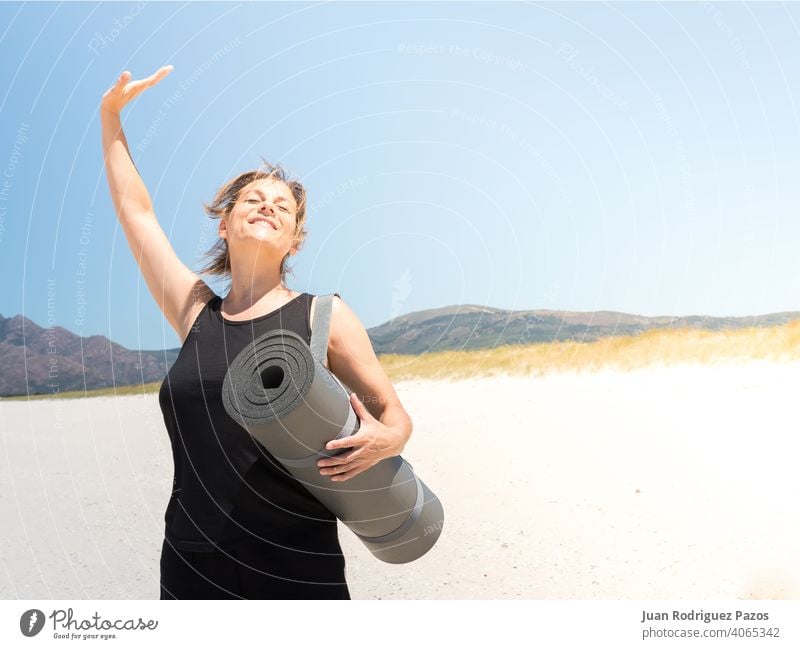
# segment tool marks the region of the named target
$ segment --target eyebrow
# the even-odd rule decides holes
[[[256,193],[262,197],[264,199],[265,195],[261,190],[257,189],[253,189],[248,191],[248,193],[252,192]],[[275,200],[274,202],[276,203],[281,201],[288,202],[288,198],[287,200],[284,196],[279,195]]]

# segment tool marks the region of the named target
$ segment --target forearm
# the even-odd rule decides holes
[[[110,192],[115,209],[120,218],[153,211],[152,201],[149,194],[131,157],[122,127],[119,113],[101,110],[102,138],[105,167]]]
[[[393,431],[397,435],[398,454],[402,453],[404,447],[411,435],[413,428],[413,424],[410,417],[403,407],[399,405],[391,405],[386,407],[379,418],[382,423]]]

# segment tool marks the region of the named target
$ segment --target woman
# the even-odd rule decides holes
[[[149,195],[130,156],[120,122],[121,109],[144,90],[159,83],[173,68],[167,65],[145,80],[133,81],[126,70],[102,97],[101,116],[106,173],[113,203],[130,246],[153,297],[183,344],[160,389],[159,402],[172,446],[174,465],[173,491],[165,515],[165,533],[160,564],[162,598],[350,599],[335,517],[223,410],[221,386],[228,365],[249,342],[269,329],[287,328],[310,340],[313,295],[288,289],[285,284],[286,261],[300,249],[305,238],[306,194],[303,186],[274,165],[244,173],[225,184],[205,210],[219,221],[219,240],[209,252],[212,261],[202,271],[230,278],[230,288],[223,299],[178,259],[156,218]],[[333,300],[327,358],[328,368],[352,390],[351,403],[361,422],[357,434],[327,446],[351,450],[319,462],[320,472],[334,481],[346,481],[384,459],[402,453],[413,426],[376,356],[363,325],[341,297]]]

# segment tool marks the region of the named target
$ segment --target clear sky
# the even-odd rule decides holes
[[[201,207],[224,181],[259,164],[261,156],[284,164],[309,190],[308,238],[286,282],[293,290],[341,294],[368,328],[407,312],[464,302],[516,309],[616,310],[647,315],[746,315],[800,309],[797,254],[800,247],[800,5],[680,3],[121,3],[0,3],[0,271],[8,281],[0,299],[3,317],[22,313],[42,326],[59,325],[83,335],[102,334],[130,348],[177,347],[178,339],[152,299],[117,222],[105,180],[97,109],[102,95],[124,69],[141,79],[167,63],[176,69],[125,109],[122,121],[134,158],[155,203],[159,219],[182,260],[197,270],[217,231]],[[224,285],[206,278],[219,293]]]

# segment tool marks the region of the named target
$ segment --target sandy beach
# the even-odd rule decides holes
[[[387,565],[374,558],[345,526],[339,524],[350,589],[354,599],[460,599],[464,598],[599,599],[800,599],[800,480],[797,469],[800,441],[794,400],[800,380],[800,363],[747,362],[738,364],[686,366],[457,381],[405,381],[395,386],[416,427],[404,455],[444,504],[446,517],[441,539],[431,552],[410,565]],[[163,534],[163,516],[171,486],[173,461],[156,394],[146,396],[0,403],[2,450],[0,478],[0,599],[154,599],[158,597],[158,562]]]

